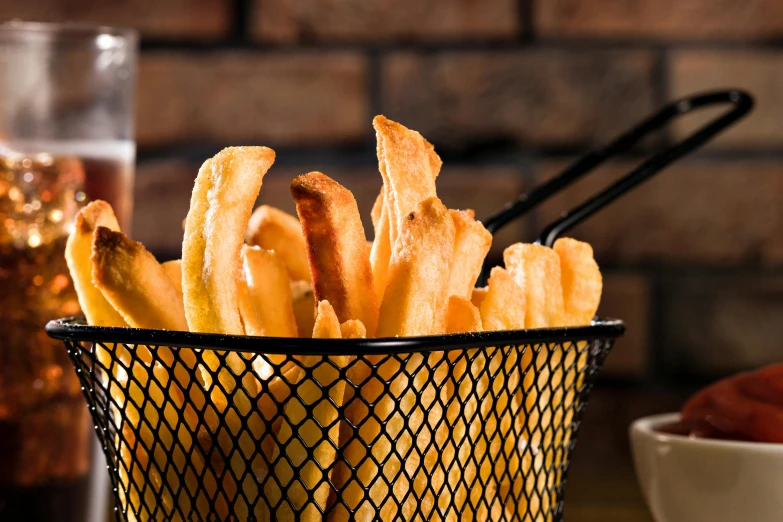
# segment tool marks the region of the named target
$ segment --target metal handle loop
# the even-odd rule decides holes
[[[562,214],[560,218],[546,227],[536,242],[551,247],[557,237],[677,160],[701,147],[718,134],[745,116],[753,108],[753,99],[750,94],[741,90],[733,89],[696,94],[671,103],[615,139],[608,145],[585,154],[556,177],[536,188],[485,221],[485,227],[493,234],[508,223],[533,209],[545,200],[574,182],[611,157],[628,150],[649,134],[683,115],[699,109],[722,104],[732,104],[732,108],[721,116],[709,122],[686,138],[647,159],[644,163],[604,190],[573,209]]]

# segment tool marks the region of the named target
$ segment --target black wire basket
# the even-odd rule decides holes
[[[590,388],[614,340],[624,330],[620,321],[600,320],[581,328],[499,332],[399,339],[335,340],[286,339],[195,335],[173,332],[89,327],[79,320],[62,320],[49,324],[49,334],[64,340],[83,387],[108,462],[120,520],[527,520],[560,520],[566,471]],[[211,352],[219,365],[204,355]]]
[[[295,521],[330,520],[561,521],[566,474],[590,390],[614,340],[625,329],[619,320],[595,319],[590,326],[408,338],[345,340],[267,338],[87,326],[82,319],[61,319],[47,324],[48,335],[64,341],[82,385],[106,459],[113,487],[117,520],[216,520]],[[697,108],[729,103],[733,108],[680,143],[666,149],[547,228],[538,242],[551,246],[556,237],[742,118],[752,108],[752,98],[740,91],[720,91],[695,96],[670,104],[602,149],[589,153],[554,179],[537,188],[484,223],[491,233],[528,211],[614,154],[628,150],[648,133]]]

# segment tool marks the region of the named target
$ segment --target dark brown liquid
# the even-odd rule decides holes
[[[56,158],[40,161],[35,157],[0,157],[0,521],[82,521],[87,519],[86,503],[94,433],[81,387],[62,342],[50,339],[43,328],[50,319],[79,314],[79,306],[64,258],[66,238],[78,209],[87,202],[87,196],[108,200],[114,207],[120,221],[128,217],[130,203],[128,167],[122,162],[105,159]]]

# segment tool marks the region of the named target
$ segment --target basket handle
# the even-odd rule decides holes
[[[649,134],[682,116],[696,110],[716,105],[729,104],[733,106],[730,110],[704,125],[685,139],[658,152],[625,176],[601,192],[561,216],[543,230],[536,243],[552,246],[557,237],[651,177],[672,163],[703,146],[718,134],[744,117],[753,108],[753,97],[743,90],[732,89],[695,94],[667,104],[657,112],[616,138],[606,146],[587,153],[569,166],[556,177],[534,189],[486,220],[484,225],[493,235],[509,222],[525,214],[556,193],[568,186],[611,157],[628,150]]]

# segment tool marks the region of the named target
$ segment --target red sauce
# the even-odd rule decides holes
[[[718,430],[708,424],[700,423],[686,423],[681,421],[674,423],[665,425],[657,428],[656,431],[666,434],[684,436],[694,438],[699,438],[721,440],[750,441],[752,440],[738,433],[725,433]]]
[[[698,392],[686,402],[681,413],[682,420],[678,423],[659,428],[660,432],[694,437],[729,440],[783,443],[783,364],[776,364],[751,372],[738,374],[719,381]]]

